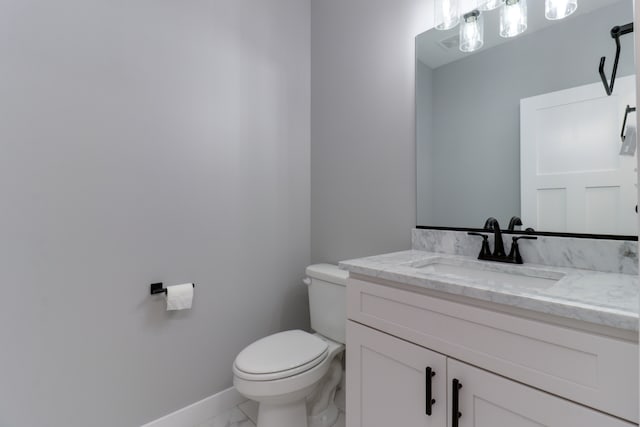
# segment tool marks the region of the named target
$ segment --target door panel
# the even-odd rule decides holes
[[[446,427],[446,358],[441,355],[356,323],[349,320],[347,327],[347,383],[346,387],[348,411],[346,413],[347,427],[387,427],[391,426]],[[431,416],[427,415],[427,391],[428,387],[427,368],[431,368],[436,375],[431,378],[431,393],[435,402],[432,406]]]
[[[544,231],[601,234],[637,234],[635,210],[636,200],[636,155],[620,155],[622,145],[620,133],[627,104],[635,106],[635,76],[627,76],[616,79],[616,92],[611,96],[606,96],[600,82],[541,95],[521,100],[521,217],[525,226]],[[629,114],[627,126],[636,127],[635,114]]]
[[[631,427],[633,424],[513,381],[449,358],[447,364],[449,384],[456,378],[463,386],[458,390],[459,408],[460,416],[458,420],[459,427],[577,427]],[[451,385],[448,412],[452,420],[453,388]]]

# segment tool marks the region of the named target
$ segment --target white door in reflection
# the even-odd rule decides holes
[[[637,202],[636,167],[637,150],[628,150],[628,145],[635,146],[636,113],[630,113],[627,120],[628,139],[623,143],[620,134],[627,105],[635,106],[635,75],[617,78],[612,96],[606,96],[602,83],[596,83],[520,100],[521,194],[521,216],[524,224],[538,230],[577,233],[636,235],[638,229],[635,208]],[[626,154],[620,154],[624,144]]]

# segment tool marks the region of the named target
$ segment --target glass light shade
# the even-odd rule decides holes
[[[527,28],[527,7],[526,0],[506,0],[503,7],[500,10],[500,36],[505,38],[514,37],[524,32]]]
[[[479,10],[484,11],[488,11],[493,10],[501,6],[504,2],[504,0],[485,0],[487,1],[482,1],[480,6],[478,8]]]
[[[435,28],[439,30],[447,30],[456,26],[459,22],[459,0],[434,0],[435,8],[435,21],[436,25]]]
[[[548,20],[557,20],[562,19],[572,14],[577,8],[577,0],[546,0],[545,9],[545,15]]]
[[[461,52],[472,52],[479,49],[483,46],[483,16],[477,9],[464,15],[460,26],[459,37],[460,41],[459,48]]]

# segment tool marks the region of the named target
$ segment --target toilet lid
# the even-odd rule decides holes
[[[271,335],[254,342],[239,353],[234,364],[236,369],[242,372],[255,375],[286,373],[293,370],[300,371],[300,367],[307,365],[316,365],[321,361],[328,351],[328,343],[320,338],[300,330],[292,330]]]

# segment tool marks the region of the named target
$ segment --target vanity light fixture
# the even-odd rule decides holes
[[[500,36],[505,38],[514,37],[524,32],[527,28],[527,7],[526,0],[506,0],[503,6],[500,10]]]
[[[559,20],[564,18],[574,13],[577,8],[577,0],[546,0],[545,5],[545,15],[548,20]]]
[[[439,30],[447,30],[455,27],[460,22],[459,9],[459,0],[434,0],[435,10],[435,20],[436,24],[435,28]]]
[[[504,1],[505,0],[488,0],[484,2],[478,7],[479,10],[484,11],[488,11],[493,10],[503,5]]]
[[[483,20],[482,11],[488,11],[500,8],[500,26],[499,33],[501,37],[506,38],[514,37],[526,31],[528,25],[527,6],[527,0],[476,0],[479,7],[459,17],[459,0],[434,0],[435,8],[435,20],[437,24],[435,28],[439,30],[447,30],[453,28],[460,23],[459,38],[460,42],[459,49],[463,52],[472,52],[479,49],[483,46]],[[545,17],[550,20],[559,20],[567,17],[576,11],[578,0],[545,0]]]
[[[461,52],[471,52],[480,49],[483,45],[483,16],[479,10],[474,10],[463,15],[463,19],[460,25],[459,37],[460,41],[459,48]]]

